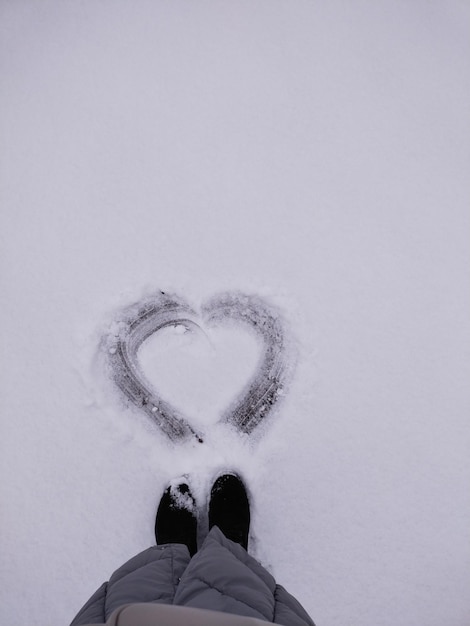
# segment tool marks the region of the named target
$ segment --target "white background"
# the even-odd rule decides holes
[[[470,620],[470,326],[469,116],[470,12],[468,2],[344,0],[52,1],[1,1],[1,310],[1,499],[0,622],[11,625],[67,625],[95,588],[129,557],[152,544],[155,508],[168,479],[189,472],[201,506],[216,472],[225,468],[240,470],[249,485],[253,511],[251,550],[299,600],[319,626],[465,625]],[[159,287],[179,294],[197,308],[210,295],[229,289],[260,294],[281,309],[298,348],[296,373],[284,402],[263,435],[250,443],[216,435],[204,445],[171,446],[147,420],[121,404],[95,359],[100,335],[116,309]],[[243,363],[243,355],[229,349],[228,362]]]

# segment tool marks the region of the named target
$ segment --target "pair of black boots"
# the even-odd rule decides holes
[[[209,530],[214,526],[218,527],[227,538],[239,544],[247,550],[250,519],[250,512],[249,503],[245,487],[239,476],[232,474],[224,474],[215,481],[211,491],[208,513],[209,521]],[[195,500],[188,485],[184,482],[173,486],[168,487],[161,498],[156,517],[155,532],[157,544],[175,543],[186,544],[192,557],[197,552],[197,509]]]

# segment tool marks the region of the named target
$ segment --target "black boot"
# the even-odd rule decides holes
[[[215,525],[219,527],[223,534],[229,539],[239,544],[247,550],[250,521],[250,511],[248,497],[243,483],[238,476],[230,474],[226,474],[219,477],[215,482],[212,488],[209,506],[209,530]]]
[[[183,483],[178,485],[168,487],[162,497],[158,509],[156,518],[155,529],[156,541],[158,545],[169,543],[177,543],[184,544],[188,547],[191,557],[197,552],[197,522],[196,503],[187,484]]]

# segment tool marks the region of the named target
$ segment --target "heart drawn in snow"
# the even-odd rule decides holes
[[[180,297],[159,292],[144,301],[130,306],[121,311],[111,333],[103,338],[112,376],[117,386],[130,401],[143,410],[173,442],[195,437],[202,443],[205,435],[192,425],[188,418],[170,402],[166,401],[147,379],[138,358],[139,347],[152,335],[170,326],[184,331],[199,329],[202,322],[207,329],[234,323],[247,326],[261,339],[262,349],[257,369],[233,401],[221,415],[219,422],[227,423],[245,434],[250,434],[268,415],[283,392],[287,380],[288,368],[283,328],[277,311],[258,296],[235,293],[225,293],[214,297],[206,303],[198,314]]]

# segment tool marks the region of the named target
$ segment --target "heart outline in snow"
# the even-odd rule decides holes
[[[104,337],[104,344],[112,378],[125,397],[145,412],[171,441],[176,442],[194,437],[200,442],[204,442],[204,435],[192,427],[187,418],[170,403],[161,398],[144,375],[138,359],[138,348],[148,337],[166,327],[180,325],[188,327],[199,327],[196,320],[202,320],[209,326],[229,321],[234,321],[249,325],[263,341],[263,349],[257,370],[234,401],[222,415],[219,421],[230,425],[242,433],[249,435],[265,419],[284,392],[289,370],[286,354],[286,346],[280,314],[259,296],[233,292],[216,295],[203,305],[199,315],[180,297],[159,291],[145,300],[127,307],[120,312],[111,332]]]

